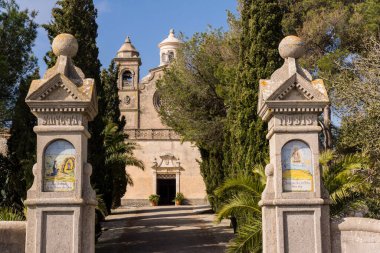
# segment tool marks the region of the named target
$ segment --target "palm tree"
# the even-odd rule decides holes
[[[254,253],[262,251],[262,222],[261,209],[258,204],[261,198],[261,194],[265,187],[266,180],[263,166],[259,165],[254,168],[253,175],[246,173],[238,175],[236,178],[229,178],[214,192],[217,196],[226,198],[225,203],[217,213],[217,221],[227,218],[236,217],[238,223],[237,236],[229,242],[227,253]],[[340,155],[328,150],[321,154],[320,161],[322,172],[322,179],[326,188],[329,192],[332,203],[330,206],[331,213],[331,217],[336,218],[342,217],[352,212],[365,210],[365,194],[370,189],[364,173],[367,169],[368,163],[368,159],[361,154]]]
[[[261,243],[262,237],[261,208],[258,204],[261,198],[261,194],[265,187],[265,180],[264,167],[261,165],[254,167],[253,175],[246,172],[239,174],[234,178],[230,178],[225,181],[224,184],[216,189],[215,194],[220,198],[228,196],[226,202],[217,213],[217,221],[221,221],[222,219],[234,217],[237,221],[237,235],[229,244],[227,252],[232,253],[261,252],[262,247]]]
[[[320,163],[322,170],[322,179],[325,187],[329,193],[332,203],[330,206],[330,216],[333,218],[340,218],[351,214],[357,211],[362,211],[366,209],[365,200],[366,194],[369,190],[370,185],[366,178],[365,173],[368,171],[369,161],[367,157],[360,153],[343,155],[337,154],[331,150],[327,150],[320,155]]]
[[[100,221],[104,221],[105,217],[109,214],[110,208],[118,208],[121,204],[121,199],[125,192],[128,184],[133,186],[133,182],[130,176],[126,171],[126,166],[134,166],[144,170],[143,162],[137,159],[132,155],[136,144],[126,141],[127,137],[120,128],[119,125],[113,122],[109,122],[103,131],[106,157],[105,164],[105,169],[110,170],[111,181],[110,185],[112,193],[112,199],[110,205],[108,199],[102,194],[97,194],[96,196],[98,203],[96,210],[96,239],[98,239],[101,234],[101,228]]]

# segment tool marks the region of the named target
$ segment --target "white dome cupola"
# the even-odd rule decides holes
[[[167,38],[162,41],[158,46],[160,49],[160,66],[169,64],[176,56],[176,51],[179,47],[181,45],[182,41],[175,37],[174,30],[175,29],[171,29]]]

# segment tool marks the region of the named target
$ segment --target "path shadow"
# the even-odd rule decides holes
[[[135,253],[185,253],[189,252],[204,253],[220,253],[224,252],[227,242],[233,237],[232,230],[227,226],[214,226],[211,215],[198,215],[193,213],[194,207],[180,207],[162,207],[132,210],[119,210],[115,215],[123,217],[108,220],[103,225],[106,230],[103,234],[96,246],[96,253],[116,253],[120,252]]]

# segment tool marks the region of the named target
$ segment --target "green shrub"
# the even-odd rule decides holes
[[[149,196],[149,201],[153,203],[156,203],[157,204],[159,200],[160,196],[155,194],[153,194]]]
[[[25,219],[24,215],[23,214],[18,212],[13,209],[9,208],[0,208],[0,221],[24,221]]]
[[[176,195],[176,196],[173,201],[176,202],[174,201],[179,201],[177,202],[182,203],[185,198],[183,194],[184,193],[178,192]]]

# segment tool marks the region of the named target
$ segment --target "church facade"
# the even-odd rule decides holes
[[[117,53],[115,60],[119,67],[119,77],[118,84],[121,114],[126,118],[125,132],[129,135],[129,141],[136,143],[136,149],[133,154],[144,163],[145,171],[135,167],[126,167],[127,172],[134,182],[133,186],[128,185],[127,191],[122,200],[122,205],[132,206],[149,205],[148,197],[152,194],[161,195],[159,204],[166,205],[174,204],[173,200],[177,192],[183,193],[188,204],[207,204],[207,196],[204,182],[200,172],[200,167],[198,162],[201,158],[198,148],[189,142],[181,142],[179,135],[167,126],[163,124],[158,113],[161,104],[160,97],[156,89],[156,81],[162,77],[164,70],[176,56],[176,51],[182,42],[174,36],[174,30],[171,30],[168,37],[158,45],[160,53],[160,65],[150,70],[148,74],[140,80],[139,69],[141,62],[140,54],[132,44],[128,37]]]

